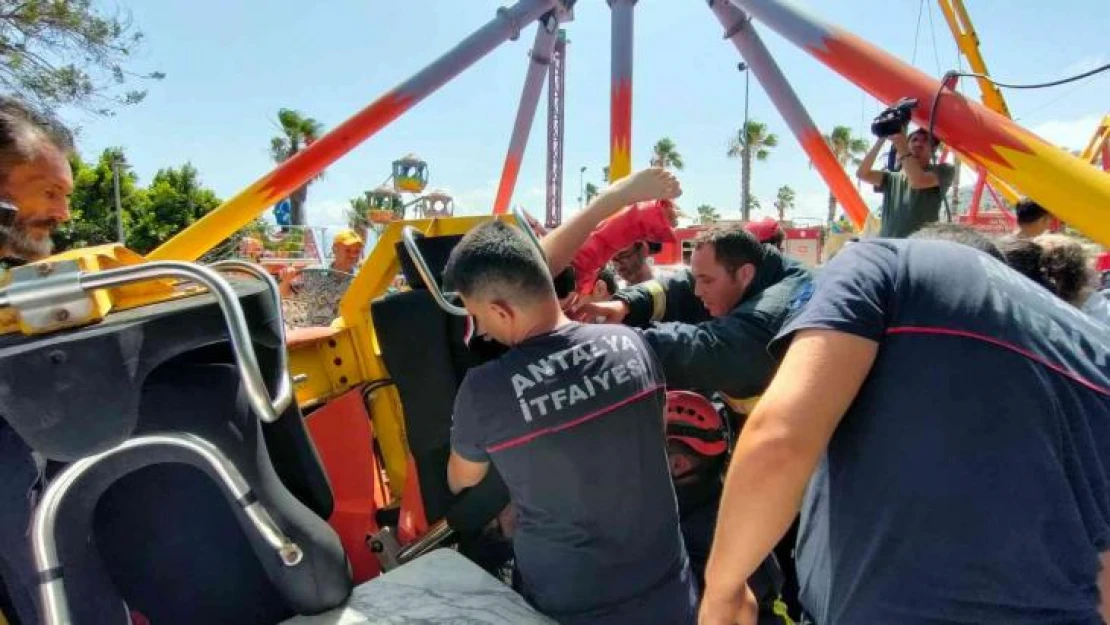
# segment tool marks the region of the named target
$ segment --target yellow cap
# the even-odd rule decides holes
[[[364,240],[354,231],[350,229],[344,229],[335,235],[332,243],[346,246],[355,245],[362,245]]]

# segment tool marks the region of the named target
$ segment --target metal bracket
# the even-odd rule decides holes
[[[400,566],[399,557],[402,548],[393,530],[389,527],[385,527],[367,538],[367,544],[371,552],[375,554],[381,566],[382,572],[387,572]]]
[[[44,263],[23,266],[11,269],[11,282],[4,290],[4,297],[0,299],[0,306],[9,306],[17,311],[24,325],[33,332],[44,332],[83,324],[92,318],[95,307],[94,296],[81,285],[82,270],[76,261],[60,261],[55,263]]]

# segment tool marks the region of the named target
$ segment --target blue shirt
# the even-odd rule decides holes
[[[451,449],[472,462],[492,461],[509,487],[518,518],[513,540],[517,566],[530,599],[540,610],[552,615],[568,615],[601,610],[651,594],[679,578],[686,563],[681,541],[676,503],[665,448],[664,422],[665,391],[662,375],[651,351],[634,330],[620,326],[570,324],[517,345],[501,357],[469,371],[456,397]]]
[[[979,623],[990,624],[1098,624],[1098,555],[1110,547],[1110,366],[1110,330],[992,258],[969,247],[947,242],[877,240],[846,247],[818,277],[812,301],[785,327],[779,339],[806,328],[832,329],[871,339],[881,344],[874,365],[834,434],[804,498],[797,556],[803,604],[820,625]]]

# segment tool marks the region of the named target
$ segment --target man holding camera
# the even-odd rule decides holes
[[[955,171],[952,165],[943,163],[934,165],[932,161],[937,145],[936,139],[926,129],[919,129],[907,136],[909,112],[916,103],[896,106],[882,113],[872,126],[872,130],[879,138],[861,162],[856,174],[859,179],[870,183],[883,193],[880,236],[886,238],[905,238],[928,223],[938,221],[944,196],[952,182]],[[894,147],[895,163],[887,170],[874,170],[875,160],[889,138]]]

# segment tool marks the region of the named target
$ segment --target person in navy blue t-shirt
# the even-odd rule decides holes
[[[448,477],[454,493],[479,483],[492,461],[508,486],[516,512],[513,546],[525,596],[542,612],[566,624],[664,623],[679,625],[694,623],[696,592],[680,535],[676,500],[667,460],[664,427],[665,388],[663,376],[652,350],[633,330],[617,325],[584,325],[572,322],[563,315],[544,258],[514,227],[490,221],[469,232],[451,253],[445,277],[483,332],[511,348],[504,355],[469,371],[455,399]]]
[[[777,337],[782,346],[791,340],[780,370],[743,431],[725,487],[700,624],[733,623],[736,610],[745,603],[744,580],[784,532],[800,504],[802,517],[797,556],[803,606],[818,625],[975,623],[1101,625],[1108,614],[1110,516],[1110,331],[984,252],[945,240],[874,240],[845,248],[818,278],[814,294]]]

